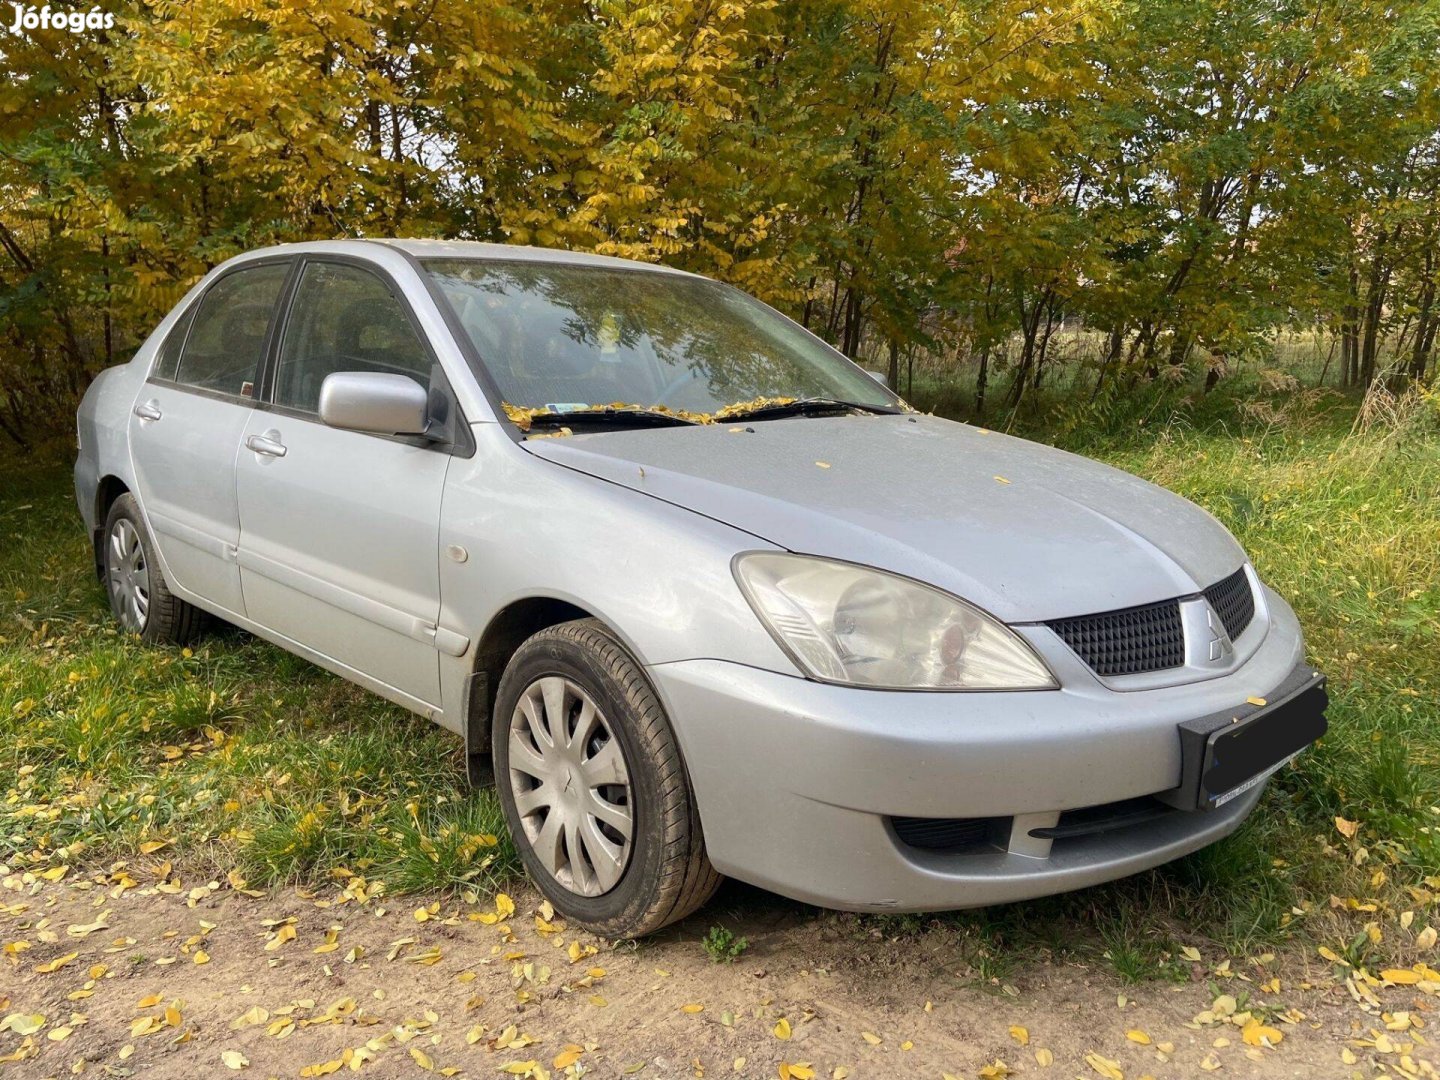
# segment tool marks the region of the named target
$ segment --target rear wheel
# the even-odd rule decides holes
[[[497,790],[508,825],[531,877],[556,910],[584,928],[611,937],[635,937],[650,933],[687,915],[708,900],[721,880],[708,862],[687,775],[670,725],[641,668],[607,629],[596,620],[581,620],[546,629],[525,642],[513,657],[499,685],[492,741]]]
[[[124,493],[114,501],[107,516],[102,543],[102,564],[104,580],[112,611],[123,628],[138,635],[147,643],[167,642],[183,645],[193,640],[203,628],[206,614],[172,594],[166,584],[155,557],[154,546],[132,494]]]

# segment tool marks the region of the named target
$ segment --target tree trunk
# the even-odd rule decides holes
[[[1384,253],[1390,237],[1383,229],[1378,236],[1370,270],[1366,299],[1360,358],[1359,376],[1361,383],[1368,387],[1376,377],[1380,325],[1390,276],[1390,267]]]
[[[989,365],[991,346],[988,342],[981,351],[977,380],[975,403],[975,409],[977,418],[983,419],[989,372]]]
[[[1416,381],[1423,380],[1428,364],[1428,353],[1434,337],[1434,319],[1433,312],[1436,284],[1434,273],[1434,248],[1426,248],[1424,282],[1422,287],[1414,341],[1408,374]]]

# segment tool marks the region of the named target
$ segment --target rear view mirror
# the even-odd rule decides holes
[[[423,434],[428,426],[428,392],[414,380],[399,374],[363,372],[340,372],[327,376],[322,385],[319,400],[319,414],[324,423],[335,428],[382,434]]]

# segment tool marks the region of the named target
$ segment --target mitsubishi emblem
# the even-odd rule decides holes
[[[1219,622],[1213,610],[1207,606],[1206,613],[1207,629],[1210,635],[1210,639],[1208,643],[1208,658],[1210,662],[1215,663],[1233,654],[1233,645],[1227,632]]]

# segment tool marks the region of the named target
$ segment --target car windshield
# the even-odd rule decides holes
[[[799,399],[821,398],[879,409],[898,408],[899,401],[875,379],[790,320],[734,288],[701,278],[648,271],[524,261],[448,259],[425,260],[424,267],[438,284],[501,393],[511,418],[524,421],[530,413],[567,413],[604,408],[657,410],[700,421]]]

